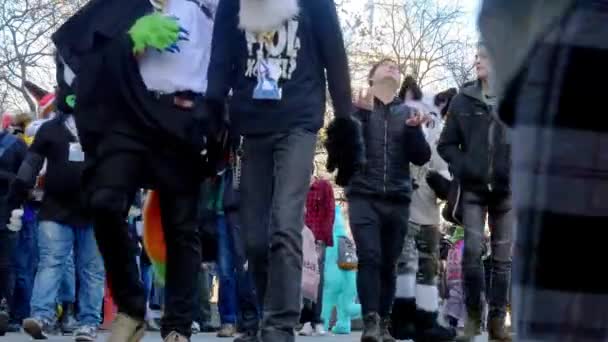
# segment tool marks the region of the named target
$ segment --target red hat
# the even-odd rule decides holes
[[[31,96],[35,98],[38,103],[39,109],[39,116],[44,118],[48,116],[48,114],[54,110],[54,105],[55,95],[47,91],[33,83],[29,81],[25,81],[23,86],[27,89]]]
[[[12,116],[8,113],[4,113],[2,116],[1,126],[3,130],[5,130],[9,128],[12,124]]]

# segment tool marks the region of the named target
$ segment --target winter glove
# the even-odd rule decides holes
[[[362,168],[365,163],[365,148],[362,131],[362,126],[360,122],[349,116],[335,118],[327,128],[327,139],[324,145],[328,151],[327,166],[327,171],[332,172],[338,170],[336,182],[339,186],[347,186],[355,172]]]
[[[171,52],[180,52],[176,43],[181,40],[187,40],[188,32],[179,26],[176,18],[164,16],[158,13],[154,13],[140,18],[135,23],[128,32],[134,44],[133,50],[134,54],[141,54],[148,46],[160,50],[165,50]]]
[[[21,230],[22,226],[22,219],[24,212],[22,209],[16,209],[11,212],[11,217],[7,227],[10,231],[17,232]]]

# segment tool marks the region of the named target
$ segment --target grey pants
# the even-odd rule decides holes
[[[259,302],[264,314],[262,325],[262,340],[266,342],[288,342],[295,341],[293,330],[299,322],[301,303],[302,243],[303,216],[306,196],[308,192],[316,143],[316,134],[302,129],[297,129],[286,133],[266,135],[246,136],[244,140],[244,153],[242,161],[241,196],[241,219],[250,268],[255,282]]]
[[[514,217],[510,195],[499,196],[489,193],[479,194],[471,192],[463,192],[463,218],[465,230],[465,246],[463,256],[464,288],[466,305],[469,312],[481,314],[483,306],[481,294],[485,291],[490,308],[489,318],[504,318],[508,301],[508,294],[511,277],[512,248],[514,225]],[[482,260],[482,256],[486,215],[488,216],[491,238],[491,269],[486,271]],[[485,289],[485,279],[484,272],[490,272],[490,288]]]

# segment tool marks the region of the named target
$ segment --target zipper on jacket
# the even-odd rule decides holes
[[[490,115],[490,123],[488,135],[489,142],[488,143],[488,155],[489,153],[488,160],[488,188],[491,193],[493,190],[493,186],[494,164],[495,139],[495,128],[496,126],[495,121]]]
[[[384,165],[383,186],[383,190],[386,195],[387,186],[387,182],[388,162],[388,158],[387,156],[388,152],[388,122],[387,117],[385,112],[384,123]]]

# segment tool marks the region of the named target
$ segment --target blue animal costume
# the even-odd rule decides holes
[[[361,317],[361,305],[354,302],[357,297],[356,276],[356,271],[351,271],[340,269],[338,265],[338,239],[341,237],[348,237],[340,206],[336,204],[335,213],[335,219],[333,231],[333,247],[327,247],[325,254],[323,294],[322,312],[321,317],[328,330],[333,309],[336,306],[337,320],[335,327],[331,331],[336,334],[349,334],[351,331],[351,320]]]

